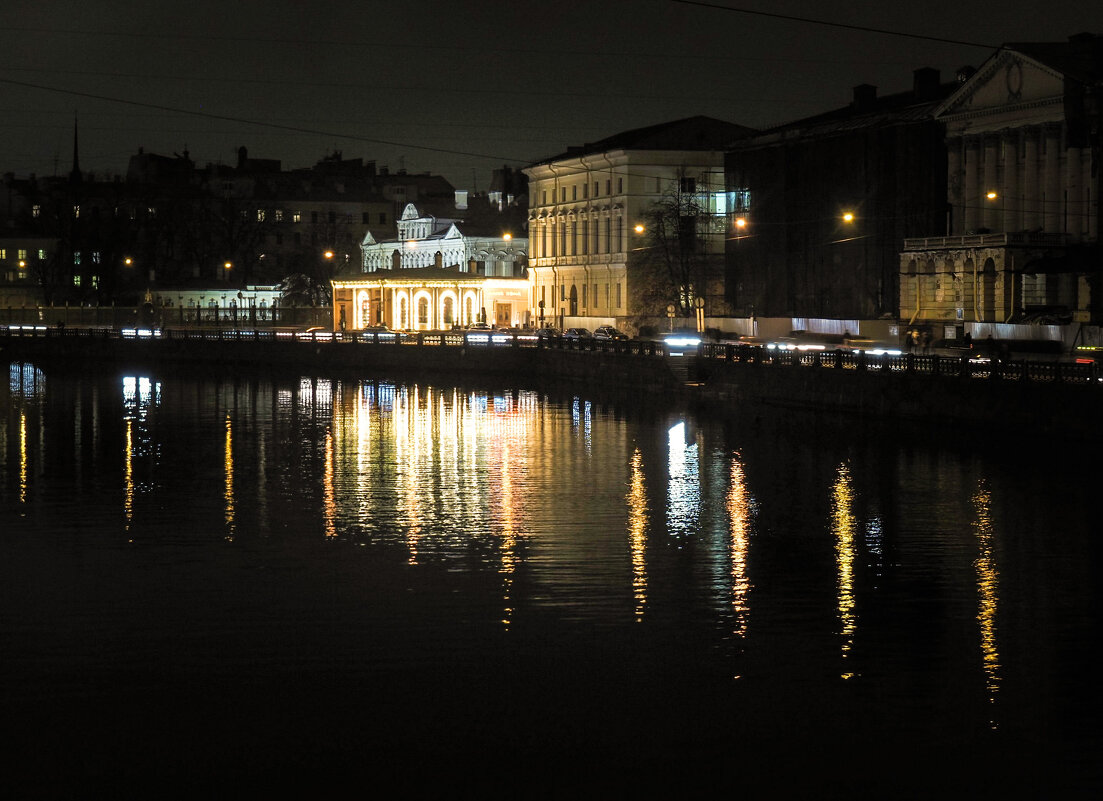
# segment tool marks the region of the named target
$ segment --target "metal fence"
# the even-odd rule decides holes
[[[1018,380],[1086,384],[1101,384],[1100,366],[1094,361],[1082,362],[1036,361],[1024,359],[1002,359],[976,355],[947,356],[936,354],[871,354],[864,351],[840,350],[788,350],[742,345],[702,343],[699,353],[702,358],[733,363],[766,365],[782,367],[804,367],[901,374],[919,374],[933,376],[957,376],[965,378]]]

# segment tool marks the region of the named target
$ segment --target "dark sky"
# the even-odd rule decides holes
[[[140,148],[167,155],[188,150],[195,161],[233,163],[242,144],[253,157],[279,159],[285,168],[309,166],[335,150],[396,169],[442,174],[460,188],[485,189],[493,166],[520,165],[631,128],[702,114],[754,127],[770,126],[847,104],[854,84],[872,83],[884,94],[909,89],[913,68],[936,66],[948,80],[960,65],[978,65],[1004,41],[1060,41],[1077,32],[1103,33],[1103,3],[1008,0],[1000,3],[929,0],[925,2],[770,0],[715,0],[715,4],[986,45],[950,44],[726,11],[672,0],[561,0],[553,3],[421,0],[415,3],[276,0],[262,2],[112,2],[15,0],[0,5],[0,171],[49,175],[71,167],[73,118],[79,117],[81,167],[101,174],[125,172],[128,157]]]

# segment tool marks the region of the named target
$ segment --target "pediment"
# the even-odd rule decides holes
[[[377,242],[370,231],[367,231],[361,243],[362,246],[369,246],[377,244]]]
[[[452,224],[444,235],[442,239],[462,239],[462,235],[458,229],[455,224]]]
[[[1002,50],[987,62],[952,95],[942,105],[935,113],[936,120],[962,114],[981,115],[995,114],[1062,98],[1064,90],[1064,79],[1061,73],[1013,50]]]
[[[414,203],[408,203],[405,207],[401,216],[400,219],[404,221],[411,220],[415,220],[421,217],[420,213]]]

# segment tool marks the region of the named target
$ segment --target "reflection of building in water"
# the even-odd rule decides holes
[[[996,618],[998,607],[999,576],[994,553],[994,532],[991,514],[991,495],[982,483],[972,497],[976,518],[973,525],[976,534],[979,554],[975,562],[978,598],[978,609],[977,618],[980,624],[981,648],[989,704],[995,704],[1001,681],[1001,667],[997,639]],[[999,728],[994,715],[990,722],[991,728]]]
[[[156,460],[156,449],[152,427],[154,410],[160,404],[161,384],[143,376],[125,376],[122,380],[123,417],[125,424],[124,441],[125,457],[123,494],[124,530],[129,535],[134,518],[136,497],[139,492],[148,493],[153,485],[150,480],[141,478],[151,470]],[[142,472],[139,467],[146,467]]]
[[[846,658],[851,654],[857,623],[855,608],[855,579],[854,574],[856,551],[856,524],[853,512],[853,499],[852,480],[846,463],[839,465],[833,490],[832,529],[835,540],[838,599],[837,608],[843,641],[841,657]],[[852,678],[855,673],[843,671],[842,678]]]
[[[627,495],[628,517],[628,530],[632,569],[632,584],[635,603],[635,613],[637,620],[642,619],[647,601],[647,580],[646,547],[648,524],[648,508],[642,455],[638,447],[633,453],[630,463],[629,489]]]

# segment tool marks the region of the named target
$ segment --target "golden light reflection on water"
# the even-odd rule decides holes
[[[977,618],[980,624],[981,648],[989,705],[995,705],[1001,682],[1001,666],[997,640],[996,619],[999,597],[999,575],[994,553],[994,530],[991,512],[991,495],[981,482],[972,498],[976,517],[973,525],[977,538],[979,554],[975,562],[977,581],[978,607]],[[991,728],[995,729],[1000,726],[994,716],[989,722]]]
[[[26,412],[21,410],[20,417],[19,444],[20,458],[20,477],[19,484],[20,488],[19,499],[21,504],[25,504],[27,500],[28,478],[27,430],[27,425]]]
[[[225,538],[229,541],[233,541],[236,526],[235,513],[233,442],[232,422],[231,417],[227,415],[225,421],[224,458],[224,491],[226,534]]]
[[[325,446],[323,476],[323,512],[325,537],[330,538],[336,537],[337,530],[336,523],[336,510],[335,487],[334,483],[335,469],[334,438],[331,430],[327,430],[325,436]]]
[[[647,586],[648,580],[645,548],[647,543],[648,519],[648,509],[642,452],[636,448],[630,461],[630,481],[627,495],[628,523],[628,531],[632,570],[632,585],[635,604],[635,616],[638,622],[643,617],[647,602]]]
[[[856,526],[852,509],[853,497],[852,480],[846,463],[839,465],[832,491],[833,504],[832,513],[832,530],[835,541],[838,597],[837,610],[841,628],[840,632],[843,640],[841,654],[843,659],[849,657],[852,651],[857,622],[855,610],[854,567],[856,552],[855,536]],[[844,671],[840,676],[846,680],[855,676],[854,672]]]
[[[747,487],[745,473],[741,459],[738,453],[733,456],[730,473],[730,485],[727,500],[731,536],[731,560],[732,606],[735,624],[734,634],[741,638],[746,638],[749,612],[748,597],[751,587],[747,569],[753,502]]]
[[[124,492],[124,503],[125,531],[129,534],[133,518],[134,493],[135,494],[133,471],[134,452],[133,441],[133,419],[126,419],[125,442]]]

